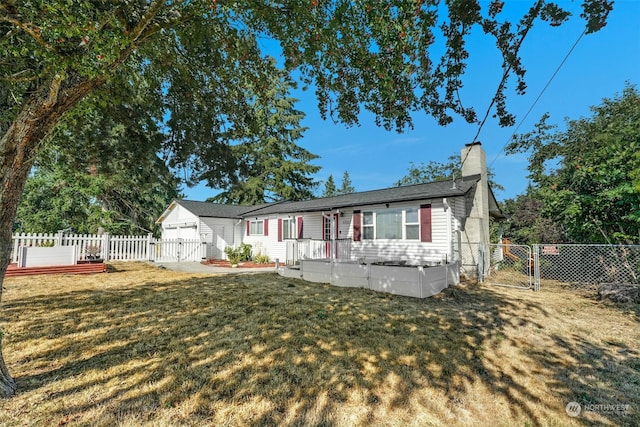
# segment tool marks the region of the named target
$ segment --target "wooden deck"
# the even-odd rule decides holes
[[[103,273],[107,271],[107,266],[103,261],[98,263],[81,263],[73,265],[55,266],[49,266],[27,267],[20,268],[15,264],[10,264],[4,277],[14,277],[45,274],[84,274]]]

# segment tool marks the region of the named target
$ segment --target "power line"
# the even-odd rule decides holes
[[[517,132],[534,108],[540,99],[560,70],[566,62],[582,38],[586,33],[586,28],[578,37],[572,46],[556,69],[547,82],[522,119],[521,120],[496,156],[493,160],[489,165],[490,168],[497,159],[498,159]],[[480,128],[476,135],[476,139],[480,132]]]
[[[533,25],[535,18],[539,15],[545,0],[538,0],[534,7],[529,11],[529,16],[525,15],[526,21],[525,20],[526,26],[520,32],[519,30],[520,37],[515,46],[514,53],[518,55],[523,42]],[[501,80],[482,121],[479,126],[478,130],[472,141],[475,142],[481,131],[498,96],[503,90],[513,65],[505,59],[504,65],[506,65]],[[467,156],[462,160],[461,167],[463,167],[469,152],[467,152]]]

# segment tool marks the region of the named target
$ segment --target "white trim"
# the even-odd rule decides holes
[[[167,229],[184,228],[197,228],[197,222],[193,221],[195,222],[187,222],[175,223],[163,224],[163,228]]]

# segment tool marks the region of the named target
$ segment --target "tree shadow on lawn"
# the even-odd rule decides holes
[[[637,321],[640,317],[640,303],[617,303],[600,299],[596,289],[586,289],[569,285],[555,283],[547,287],[552,292],[566,292],[567,297],[578,302],[574,305],[567,304],[570,310],[586,309],[592,317],[592,334],[578,334],[567,325],[568,330],[561,334],[555,333],[549,334],[549,345],[537,349],[530,348],[526,349],[526,354],[539,362],[535,374],[552,372],[556,383],[566,385],[563,403],[576,402],[581,405],[582,410],[578,417],[582,425],[598,426],[611,424],[616,425],[640,426],[640,349],[637,344],[640,337],[640,326]],[[604,310],[620,314],[615,321],[603,322],[601,316]],[[635,333],[635,341],[633,334],[619,334],[624,329]],[[557,369],[565,364],[566,369]],[[572,363],[567,366],[567,360]]]
[[[443,413],[463,417],[471,405],[469,387],[484,387],[488,398],[505,398],[512,419],[526,418],[534,425],[541,425],[539,410],[556,411],[565,405],[549,406],[526,382],[529,372],[520,366],[502,369],[510,361],[485,356],[502,346],[518,347],[520,343],[513,329],[544,330],[538,320],[549,316],[542,303],[480,287],[454,288],[435,298],[421,300],[358,289],[339,288],[265,275],[194,278],[168,283],[148,283],[123,289],[75,291],[6,302],[2,310],[9,332],[5,342],[6,359],[14,371],[22,394],[43,394],[57,416],[74,415],[80,420],[90,410],[103,422],[115,422],[129,415],[140,421],[153,421],[159,412],[182,407],[183,421],[208,423],[221,420],[233,424],[336,425],[348,420],[337,415],[352,407],[351,425],[375,423],[391,412],[404,414],[401,423],[431,413],[436,422],[444,423]],[[548,353],[525,351],[528,364],[546,364],[545,375],[555,372],[565,380],[563,364],[555,365]],[[595,350],[589,346],[569,348],[571,352],[588,353]],[[12,360],[12,348],[22,356]]]
[[[637,349],[626,349],[622,352],[618,351],[620,342],[604,343],[610,345],[598,345],[588,338],[573,333],[563,337],[553,333],[550,337],[554,344],[551,348],[531,350],[527,353],[534,359],[539,361],[540,369],[535,371],[552,372],[556,382],[566,386],[563,403],[576,402],[580,404],[582,409],[578,416],[581,424],[594,426],[611,425],[636,426],[640,425],[640,415],[637,411],[640,407],[640,358]],[[572,364],[564,369],[558,369],[559,366],[567,365],[567,360],[573,360]]]

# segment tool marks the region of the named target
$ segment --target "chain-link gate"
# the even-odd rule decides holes
[[[640,285],[640,245],[593,245],[571,244],[533,244],[535,275],[535,290],[539,289],[542,280],[558,282],[575,288],[586,289],[595,289],[598,285],[606,283],[620,283]]]
[[[489,270],[484,276],[488,283],[495,285],[511,287],[523,289],[531,289],[533,285],[533,264],[532,251],[530,247],[525,245],[507,244],[489,244],[490,267]]]

